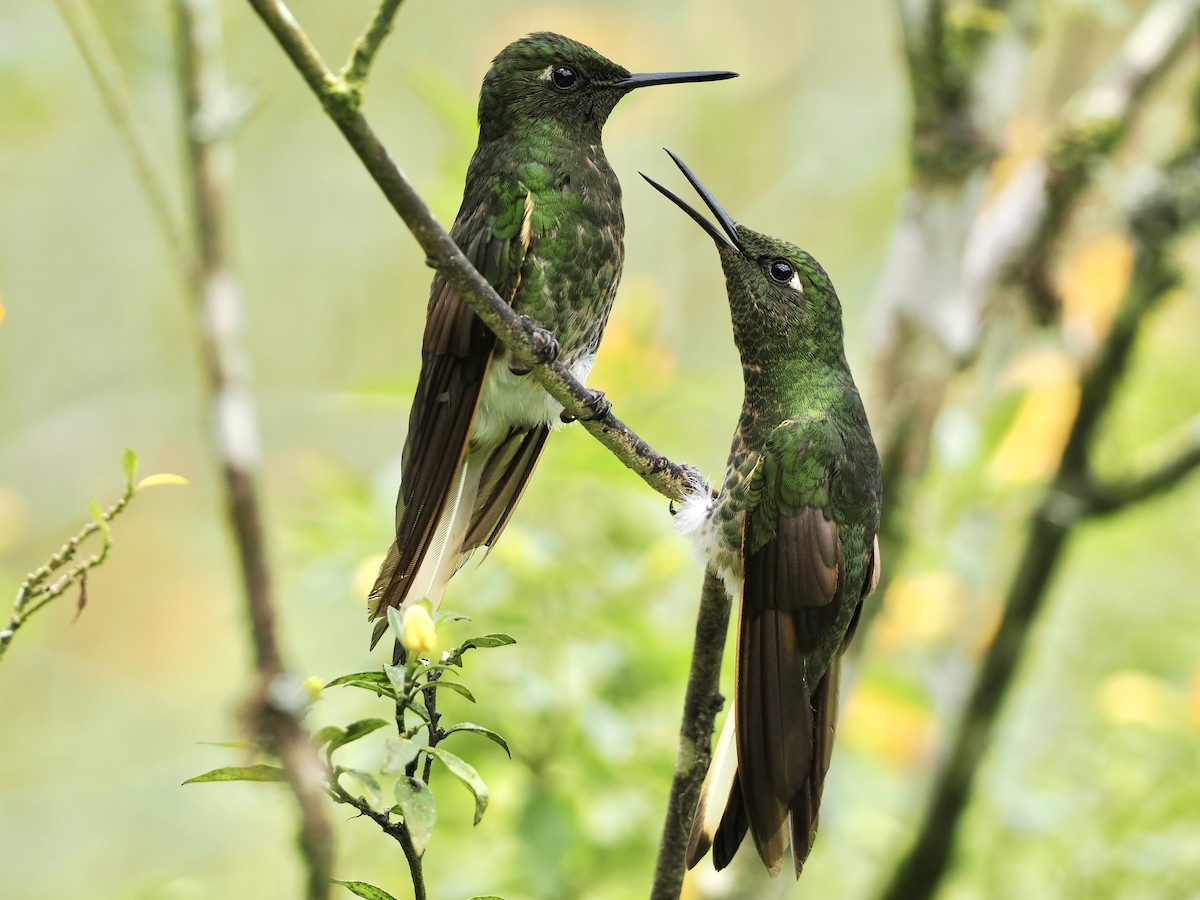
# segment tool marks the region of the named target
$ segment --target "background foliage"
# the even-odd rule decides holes
[[[86,516],[83,498],[119,493],[121,448],[136,446],[147,469],[183,473],[192,487],[146,494],[119,522],[116,554],[89,582],[90,607],[73,627],[67,605],[24,630],[0,672],[0,896],[189,899],[297,895],[287,799],[271,784],[179,789],[184,778],[229,762],[228,752],[198,742],[233,739],[249,661],[202,430],[195,353],[159,237],[77,52],[49,4],[7,4],[0,12],[0,294],[8,314],[0,326],[0,597]],[[624,102],[605,131],[608,154],[625,185],[628,258],[623,287],[594,377],[625,420],[664,453],[718,474],[741,398],[716,256],[694,228],[639,182],[635,172],[671,175],[660,145],[679,151],[742,222],[801,242],[826,264],[843,297],[851,361],[862,382],[870,372],[870,299],[906,168],[907,92],[894,12],[884,0],[829,4],[692,2],[513,4],[411,0],[375,70],[368,108],[377,128],[444,222],[452,221],[474,137],[478,79],[503,43],[530,30],[562,30],[636,70],[730,67],[744,76],[725,85],[649,90]],[[440,818],[425,862],[434,897],[624,898],[644,895],[661,822],[701,573],[658,498],[576,428],[557,435],[517,516],[490,560],[456,578],[447,605],[473,616],[447,636],[508,631],[519,644],[473,658],[468,676],[479,708],[447,694],[452,713],[503,732],[516,758],[483,741],[464,749],[492,789],[488,816],[473,831],[471,798],[449,779],[434,782]],[[326,678],[370,667],[362,598],[387,539],[429,275],[419,252],[246,6],[225,3],[228,69],[256,104],[238,134],[233,226],[264,422],[271,535],[282,583],[284,637],[302,674]],[[1160,501],[1085,528],[1062,568],[968,818],[960,860],[945,897],[1191,897],[1200,876],[1200,614],[1192,587],[1200,577],[1200,485],[1192,483]],[[912,829],[937,748],[990,632],[1029,501],[1055,461],[1075,390],[1069,346],[1105,328],[1130,266],[1114,217],[1097,201],[1075,229],[1058,276],[1068,303],[1062,334],[1025,335],[960,378],[935,432],[934,469],[915,504],[919,541],[892,585],[853,682],[825,802],[822,832],[800,888],[743,864],[719,878],[704,864],[688,883],[693,896],[869,896]],[[1200,409],[1200,306],[1182,291],[1150,320],[1122,403],[1106,427],[1106,452],[1121,460]],[[1052,3],[1001,168],[1042,149],[1049,116],[1114,48],[1138,3]],[[158,5],[118,0],[97,5],[162,160],[178,159],[169,23]],[[1167,82],[1096,193],[1104,202],[1139,160],[1166,157],[1186,125],[1181,102],[1195,59]],[[366,822],[339,825],[338,874],[404,890],[404,858]],[[371,7],[303,1],[292,5],[319,45],[338,59]],[[369,698],[328,691],[311,714],[314,726],[379,714]],[[383,748],[367,739],[340,752],[370,769]]]

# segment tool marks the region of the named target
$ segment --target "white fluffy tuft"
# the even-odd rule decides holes
[[[680,505],[675,509],[674,524],[677,533],[683,536],[694,535],[699,533],[707,521],[713,509],[715,503],[706,485],[689,493]]]

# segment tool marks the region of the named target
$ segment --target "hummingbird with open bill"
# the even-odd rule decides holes
[[[647,177],[648,182],[689,215],[717,243],[744,377],[745,398],[718,495],[697,488],[676,512],[681,532],[696,534],[709,567],[722,577],[731,597],[739,599],[734,700],[704,782],[693,821],[686,862],[691,869],[711,847],[716,869],[727,866],[748,831],[771,877],[780,873],[788,841],[797,878],[814,841],[823,784],[831,758],[838,707],[839,658],[852,637],[865,599],[879,581],[878,531],[881,494],[880,464],[864,409],[845,358],[841,306],[827,274],[812,256],[796,246],[737,225],[680,159],[670,155],[720,224],[719,228],[673,193]]]
[[[737,73],[717,71],[634,74],[584,45],[556,34],[538,33],[513,42],[497,55],[483,81],[478,108],[479,141],[466,175],[463,201],[450,234],[469,260],[511,306],[534,325],[545,362],[558,357],[581,383],[587,381],[622,272],[624,223],[619,182],[604,154],[600,133],[610,113],[626,93],[645,86],[726,79]],[[433,279],[422,346],[422,362],[403,451],[394,540],[368,599],[369,619],[379,620],[372,638],[373,647],[385,629],[386,609],[425,598],[437,606],[451,577],[476,548],[493,545],[511,517],[562,407],[532,381],[440,273]],[[607,415],[610,404],[595,390],[589,410],[597,418]]]

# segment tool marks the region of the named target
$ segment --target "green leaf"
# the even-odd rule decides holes
[[[157,473],[143,478],[137,483],[136,488],[139,491],[145,488],[149,487],[169,485],[176,486],[186,486],[188,483],[187,479],[182,476],[171,473]]]
[[[419,854],[423,854],[431,836],[436,818],[436,807],[434,797],[428,786],[420,778],[400,778],[395,785],[395,796],[415,850]]]
[[[464,697],[471,702],[476,702],[473,694],[466,686],[460,683],[441,679],[425,685],[428,688],[448,688]]]
[[[390,774],[402,771],[416,758],[422,748],[428,745],[428,735],[423,729],[415,738],[396,738],[388,741],[387,754],[381,770],[382,774]]]
[[[382,791],[378,782],[370,773],[360,770],[349,768],[337,767],[335,778],[345,774],[350,776],[361,784],[367,790],[367,795],[364,799],[373,807],[377,808],[382,802]]]
[[[326,684],[325,688],[336,686],[350,686],[368,690],[380,696],[387,697],[394,700],[396,698],[387,675],[381,671],[372,671],[349,674],[334,679]]]
[[[368,883],[360,881],[347,881],[331,879],[331,882],[345,887],[354,894],[367,900],[396,900],[396,898],[382,889]]]
[[[449,610],[439,610],[433,614],[432,619],[435,625],[439,625],[444,621],[449,621],[453,622],[462,621],[471,621],[468,616]]]
[[[430,747],[425,751],[442,762],[452,774],[471,791],[475,799],[475,813],[474,824],[478,825],[488,804],[489,797],[488,790],[478,773],[469,763],[454,754],[439,747]]]
[[[253,766],[243,767],[225,767],[212,770],[204,774],[186,780],[183,784],[196,783],[246,781],[255,782],[281,782],[286,780],[283,769],[279,767],[265,764],[258,764]]]
[[[338,726],[330,725],[322,728],[313,736],[313,740],[316,747],[319,748],[345,735],[345,731]]]
[[[396,666],[385,663],[383,666],[383,670],[393,690],[396,697],[400,697],[405,693],[406,685],[406,671],[404,667]]]
[[[390,629],[396,639],[402,641],[403,631],[403,615],[398,607],[388,607],[386,614],[387,621]]]
[[[466,732],[479,734],[489,739],[503,748],[510,759],[512,758],[511,751],[505,739],[497,733],[489,729],[474,723],[468,722],[462,722],[455,725],[446,732],[447,735],[457,732]]]
[[[505,900],[502,898],[497,895],[478,895],[469,899],[472,900]]]
[[[137,453],[131,448],[126,447],[123,451],[121,465],[127,481],[127,486],[131,487],[135,477],[138,465],[139,458]]]
[[[517,642],[514,637],[504,633],[491,633],[470,639],[461,645],[461,651],[473,648],[491,648],[514,644]]]
[[[110,530],[108,521],[105,519],[103,510],[97,501],[93,498],[89,498],[87,502],[88,510],[106,542],[110,539]]]
[[[347,726],[342,735],[334,738],[330,741],[328,751],[331,753],[342,746],[358,740],[380,728],[384,727],[390,724],[388,720],[376,718],[370,718],[357,721]]]
[[[260,751],[263,749],[255,744],[250,742],[240,741],[199,741],[198,744],[206,746],[210,746],[243,750]]]

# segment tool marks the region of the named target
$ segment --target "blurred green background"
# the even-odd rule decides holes
[[[239,760],[237,752],[200,743],[239,738],[238,707],[249,684],[248,644],[209,454],[191,324],[139,186],[77,51],[50,3],[0,5],[0,525],[0,600],[86,519],[85,498],[118,496],[122,447],[137,448],[145,471],[180,472],[191,485],[147,491],[117,523],[113,559],[89,581],[90,606],[73,626],[70,597],[20,632],[0,668],[0,895],[9,900],[74,896],[150,900],[298,896],[290,801],[276,785],[178,785],[188,776]],[[845,304],[849,355],[862,384],[870,376],[870,300],[906,172],[907,90],[895,12],[886,0],[494,3],[409,0],[373,74],[367,115],[444,223],[452,221],[474,140],[477,86],[491,58],[507,41],[536,29],[566,32],[636,71],[726,67],[744,73],[738,81],[640,92],[623,102],[606,128],[606,150],[626,189],[627,261],[622,287],[593,381],[650,444],[715,476],[721,471],[742,389],[717,262],[708,240],[637,178],[639,170],[678,185],[662,145],[681,153],[740,221],[801,243],[826,264]],[[519,644],[470,657],[465,675],[479,706],[446,695],[451,714],[500,730],[516,758],[467,735],[447,745],[479,767],[493,794],[486,818],[472,829],[470,796],[447,777],[434,780],[440,819],[425,863],[435,898],[627,898],[646,893],[673,759],[701,567],[672,531],[666,504],[576,427],[557,434],[515,519],[491,558],[457,577],[445,604],[474,617],[446,638],[507,630]],[[297,673],[325,678],[370,667],[363,597],[388,538],[430,272],[414,243],[245,3],[222,3],[229,76],[256,104],[235,138],[234,261],[243,280],[264,435],[270,534],[288,662]],[[1200,480],[1166,498],[1083,530],[1060,570],[968,815],[947,898],[1198,898],[1200,890]],[[934,468],[914,503],[920,539],[896,577],[852,679],[816,847],[801,882],[768,882],[749,852],[719,876],[704,862],[688,880],[686,897],[868,897],[910,835],[940,746],[991,631],[1026,513],[1070,415],[1075,371],[1056,333],[1008,349],[1002,376],[965,375],[937,426]],[[1200,305],[1182,290],[1151,319],[1103,449],[1116,468],[1200,408]],[[1181,98],[1195,60],[1165,85],[1069,242],[1059,273],[1073,292],[1067,328],[1107,316],[1126,274],[1108,187],[1122,173],[1167,154],[1184,127]],[[1118,43],[1138,4],[1052,2],[1002,166],[1042,149],[1050,116]],[[174,172],[179,156],[170,20],[161,3],[96,1],[157,155]],[[407,870],[397,846],[337,807],[338,877],[374,881],[405,897]],[[368,2],[298,0],[291,7],[329,58],[339,64],[372,8]],[[329,691],[312,712],[313,725],[385,714],[371,699]],[[343,753],[365,769],[379,764],[383,742],[364,741]]]

